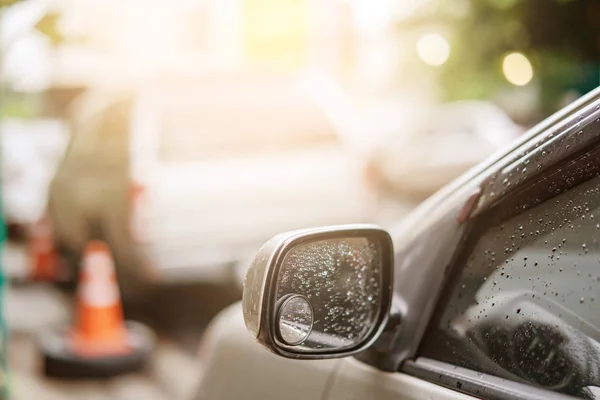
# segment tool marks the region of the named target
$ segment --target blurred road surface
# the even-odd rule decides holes
[[[136,399],[155,400],[188,399],[194,391],[202,371],[202,363],[195,356],[195,352],[185,350],[168,339],[161,338],[148,366],[144,371],[110,379],[69,381],[45,378],[42,373],[42,357],[37,346],[36,336],[45,328],[64,323],[70,316],[71,303],[67,296],[55,289],[45,285],[30,285],[10,289],[6,296],[6,311],[8,323],[11,328],[8,356],[12,375],[12,398],[16,400],[28,400],[32,399],[47,400],[132,400]]]

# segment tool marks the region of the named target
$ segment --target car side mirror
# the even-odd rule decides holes
[[[245,323],[249,332],[267,349],[284,357],[309,359],[343,357],[360,351],[372,344],[382,329],[387,319],[392,296],[393,248],[391,238],[386,231],[370,225],[346,225],[296,231],[282,234],[273,238],[262,247],[252,263],[245,278],[242,305]]]

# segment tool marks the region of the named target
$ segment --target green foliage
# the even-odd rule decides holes
[[[545,113],[554,111],[566,91],[576,90],[583,94],[599,84],[600,40],[600,1],[593,0],[439,0],[426,19],[446,22],[452,51],[449,60],[438,70],[438,77],[446,101],[469,98],[489,98],[499,91],[513,87],[504,78],[501,67],[503,57],[509,52],[520,51],[531,60],[534,71],[534,79],[532,83],[540,88],[540,103]],[[465,10],[461,15],[450,12],[453,5]]]
[[[66,39],[60,34],[58,27],[58,23],[60,19],[60,15],[51,11],[50,13],[45,14],[35,26],[35,29],[45,35],[50,39],[53,44],[58,44]],[[0,0],[0,9],[8,7],[13,5],[19,2],[25,0]]]
[[[53,13],[49,13],[44,15],[40,21],[35,25],[36,30],[37,30],[49,38],[53,44],[57,44],[61,42],[65,39],[60,33],[58,29],[58,23],[60,19],[60,15]]]
[[[487,1],[471,1],[470,14],[458,22],[454,28],[454,34],[451,39],[452,53],[448,61],[442,68],[440,80],[447,99],[452,100],[468,98],[488,98],[505,84],[500,67],[502,58],[507,52],[517,50],[525,50],[527,46],[527,37],[521,25],[514,15],[515,11],[514,7],[499,13],[497,8],[499,1]]]
[[[7,7],[12,5],[22,0],[0,0],[0,8]]]
[[[37,106],[35,96],[30,94],[17,94],[4,89],[0,103],[0,118],[10,117],[27,119],[32,117],[36,114]]]

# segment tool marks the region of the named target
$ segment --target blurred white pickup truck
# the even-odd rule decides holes
[[[369,175],[362,149],[356,143],[356,131],[352,121],[356,114],[335,86],[324,80],[230,77],[176,85],[154,85],[125,95],[106,96],[104,101],[90,101],[81,111],[81,122],[76,126],[73,141],[53,182],[50,204],[55,233],[63,249],[78,253],[90,238],[99,237],[107,241],[115,254],[124,293],[149,280],[164,282],[185,280],[219,282],[235,279],[235,266],[257,250],[258,246],[277,232],[319,225],[371,221],[376,209],[376,194]]]

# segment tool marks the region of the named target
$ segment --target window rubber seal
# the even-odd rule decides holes
[[[517,382],[449,364],[428,358],[420,357],[415,360],[405,362],[400,371],[409,375],[473,396],[490,400],[558,400],[577,399],[579,398],[526,384]]]

